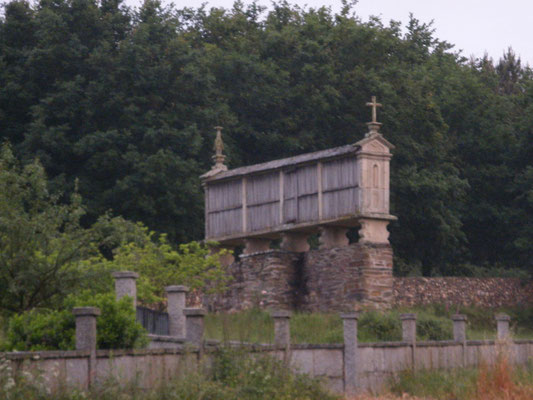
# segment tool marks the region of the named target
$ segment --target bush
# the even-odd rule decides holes
[[[417,340],[448,340],[452,339],[453,335],[452,326],[452,322],[446,319],[432,316],[420,315],[417,321]]]
[[[74,340],[75,330],[74,318],[71,312],[67,310],[59,311],[41,311],[33,310],[28,312],[23,313],[12,316],[9,323],[6,346],[7,350],[24,351],[29,350],[36,351],[40,350],[73,349],[75,346]]]
[[[401,340],[401,323],[397,313],[380,313],[376,311],[367,311],[369,312],[362,313],[359,319],[358,325],[359,331],[359,340],[364,341],[394,341]]]
[[[10,319],[7,337],[7,349],[20,351],[29,350],[67,350],[75,348],[75,319],[71,310],[75,307],[92,306],[97,307],[101,310],[101,314],[97,319],[97,346],[101,349],[115,349],[141,347],[147,343],[146,331],[136,322],[135,311],[132,306],[132,299],[126,297],[117,302],[113,294],[103,294],[93,295],[89,292],[84,292],[78,296],[69,296],[65,301],[65,310],[57,311],[39,311],[35,310],[15,315]]]

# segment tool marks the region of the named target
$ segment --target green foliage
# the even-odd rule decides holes
[[[65,296],[79,288],[83,281],[93,278],[91,271],[84,267],[84,260],[97,252],[94,243],[95,238],[92,231],[81,227],[80,220],[84,213],[80,196],[76,193],[64,204],[60,204],[59,197],[49,193],[43,168],[37,161],[23,166],[17,161],[8,145],[3,145],[0,157],[0,311],[5,312],[21,312],[37,307],[58,305]]]
[[[23,351],[54,350],[60,349],[65,350],[74,349],[75,345],[75,329],[74,318],[71,311],[67,310],[46,312],[36,310],[32,310],[27,312],[13,315],[10,319],[7,335],[7,349],[11,351]]]
[[[0,26],[0,133],[23,159],[39,158],[52,180],[52,188],[74,194],[74,179],[80,178],[79,191],[87,202],[87,225],[110,209],[130,220],[141,221],[151,230],[168,233],[170,243],[201,239],[203,233],[201,185],[198,176],[209,168],[214,125],[225,125],[225,143],[231,168],[354,142],[363,136],[369,115],[364,103],[374,94],[383,101],[383,134],[396,146],[391,168],[391,207],[400,220],[391,225],[391,238],[401,274],[448,275],[474,272],[456,266],[471,265],[484,268],[531,269],[533,201],[532,145],[533,141],[533,72],[510,50],[496,63],[487,57],[469,61],[453,50],[453,46],[434,37],[433,27],[412,17],[406,27],[373,18],[365,23],[357,17],[357,4],[347,3],[338,15],[327,8],[301,8],[286,2],[273,3],[269,11],[255,3],[237,3],[231,8],[165,8],[157,1],[146,1],[137,11],[122,6],[120,2],[60,0],[33,5],[22,1],[7,2]]]
[[[160,235],[156,240],[154,231],[150,231],[141,224],[137,224],[136,241],[124,241],[113,250],[112,259],[107,259],[101,256],[91,259],[91,265],[95,269],[109,272],[123,270],[128,270],[138,272],[140,276],[137,282],[139,302],[152,303],[162,302],[165,296],[165,286],[180,284],[186,285],[191,289],[201,289],[206,293],[214,293],[224,289],[229,278],[219,260],[219,255],[224,254],[228,250],[223,250],[218,253],[211,253],[207,245],[194,242],[179,245],[177,251],[170,245],[166,235]]]
[[[117,301],[114,293],[94,294],[89,291],[86,291],[76,296],[71,296],[65,300],[65,307],[70,310],[75,307],[96,307],[100,309],[101,314],[97,319],[97,347],[101,349],[119,349],[144,347],[148,342],[145,329],[136,321],[136,312],[133,306],[132,299],[128,297],[124,297]]]
[[[452,371],[430,370],[424,370],[414,373],[411,371],[405,371],[401,372],[391,386],[392,392],[402,396],[405,393],[424,398],[445,399],[453,398],[456,399],[471,399],[476,387],[476,383],[478,371],[471,369],[457,369]]]
[[[362,314],[358,322],[358,335],[361,341],[398,341],[402,339],[401,322],[397,313],[382,313],[375,311],[370,311]]]
[[[10,319],[7,337],[7,348],[12,351],[41,350],[64,350],[75,349],[75,321],[72,311],[73,307],[91,306],[98,307],[101,311],[101,315],[97,319],[97,346],[101,349],[116,349],[141,347],[147,344],[146,332],[136,321],[131,299],[126,297],[117,302],[112,294],[100,294],[94,295],[87,291],[77,296],[70,295],[65,301],[66,309],[59,311],[41,311],[35,310],[15,315]]]

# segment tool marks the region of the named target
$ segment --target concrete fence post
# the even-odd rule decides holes
[[[451,316],[453,323],[453,337],[455,341],[460,342],[462,343],[466,341],[466,323],[467,319],[466,315],[460,314],[456,314]]]
[[[185,338],[186,334],[186,317],[183,310],[186,308],[186,295],[189,290],[188,287],[180,285],[174,285],[172,286],[167,286],[165,290],[167,294],[167,310],[169,317],[169,335],[176,337]]]
[[[416,314],[412,313],[405,314],[400,314],[400,318],[402,322],[402,340],[406,342],[412,343],[416,342]]]
[[[111,274],[115,281],[115,287],[116,299],[119,300],[125,296],[130,296],[133,300],[133,307],[136,307],[136,297],[137,293],[136,286],[136,281],[139,276],[136,272],[130,271],[117,271]]]
[[[287,351],[290,346],[290,323],[291,311],[274,311],[270,313],[274,321],[274,344],[278,347],[284,347]]]
[[[495,318],[497,322],[497,339],[499,340],[503,340],[509,338],[510,334],[509,324],[510,320],[509,316],[505,314],[498,314]]]
[[[407,313],[405,314],[400,314],[400,318],[402,323],[402,340],[409,343],[411,347],[411,356],[412,366],[413,372],[416,368],[416,314],[412,313]]]
[[[97,336],[96,319],[99,314],[100,316],[100,310],[95,307],[77,307],[72,310],[75,317],[75,330],[76,350],[86,350],[90,351],[88,363],[88,367],[87,386],[91,386],[95,380],[96,370],[96,352]]]
[[[462,367],[466,367],[467,362],[466,349],[466,323],[467,319],[466,315],[460,314],[452,315],[453,327],[453,335],[454,341],[461,343],[462,349]]]
[[[76,350],[96,350],[96,317],[100,314],[100,310],[95,307],[76,307],[72,311],[75,316],[76,338]]]
[[[195,345],[201,346],[203,344],[204,334],[204,318],[206,314],[206,310],[199,308],[185,308],[183,312],[186,318],[185,331],[186,329],[185,337],[187,341]]]
[[[344,353],[344,388],[345,394],[350,396],[356,394],[358,386],[357,372],[358,358],[358,348],[357,329],[358,313],[344,313],[340,315],[343,321]]]

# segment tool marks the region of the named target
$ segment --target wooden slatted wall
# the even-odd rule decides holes
[[[355,158],[344,158],[323,163],[322,170],[322,195],[323,201],[322,215],[324,219],[331,219],[354,213],[358,211],[359,196],[358,189],[359,184],[358,179],[357,163]]]
[[[208,183],[206,194],[207,220],[206,227],[208,239],[232,235],[239,235],[248,232],[267,231],[278,227],[283,224],[293,224],[318,222],[322,220],[329,220],[356,213],[359,209],[359,194],[358,169],[356,157],[346,157],[340,159],[321,161],[312,164],[267,171],[262,173],[219,182]]]
[[[248,231],[252,232],[271,228],[279,225],[280,190],[279,179],[279,171],[271,171],[271,172],[255,176],[248,177],[246,190],[247,206],[247,225]]]
[[[207,204],[208,208],[207,217],[207,238],[219,237],[242,232],[242,181],[240,179],[218,183],[214,183],[209,185],[207,194],[208,198]]]

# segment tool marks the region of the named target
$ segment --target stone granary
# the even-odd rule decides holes
[[[374,98],[367,105],[372,106],[372,122],[367,123],[369,130],[362,140],[352,144],[307,154],[229,170],[224,163],[221,127],[216,127],[214,167],[201,177],[205,191],[205,240],[218,242],[221,247],[231,248],[245,246],[237,262],[230,256],[223,260],[233,278],[227,293],[207,299],[208,306],[217,309],[239,309],[259,305],[269,308],[326,311],[348,311],[362,304],[380,308],[388,307],[392,298],[392,250],[389,243],[387,225],[396,218],[389,214],[389,166],[393,145],[386,140],[379,131],[381,125],[376,119],[376,107],[382,106]],[[348,229],[359,228],[359,242],[350,244],[347,235]],[[308,241],[309,236],[319,233],[319,248],[311,250]],[[281,240],[279,249],[271,249],[271,242]]]

